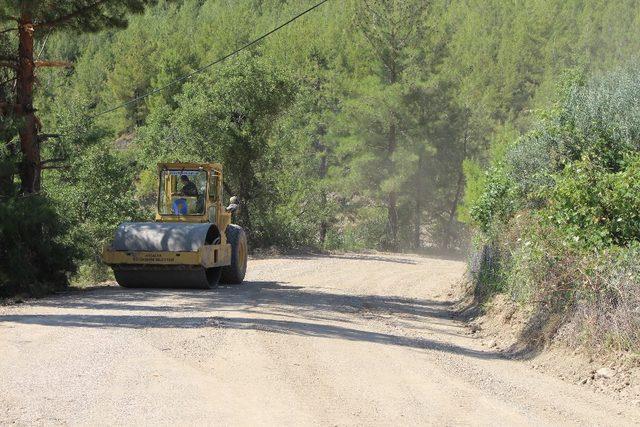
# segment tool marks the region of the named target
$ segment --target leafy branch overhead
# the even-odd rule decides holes
[[[73,0],[69,1],[45,0],[21,1],[6,1],[0,8],[0,21],[13,21],[21,25],[28,25],[35,31],[55,29],[63,27],[67,27],[79,32],[89,32],[112,27],[126,27],[128,13],[141,13],[146,5],[156,1],[132,0]]]

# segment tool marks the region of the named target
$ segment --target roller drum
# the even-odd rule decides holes
[[[140,252],[194,252],[199,250],[202,246],[219,243],[220,235],[215,225],[207,223],[202,224],[186,223],[123,223],[117,229],[112,247],[115,251]],[[217,286],[221,273],[221,267],[207,269],[201,266],[177,265],[126,265],[112,265],[116,282],[124,287],[165,288],[188,288],[207,289]]]
[[[127,222],[119,225],[116,231],[112,247],[117,251],[148,251],[152,252],[165,251],[179,252],[184,251],[196,251],[206,244],[212,244],[221,237],[216,226],[208,223],[137,223]]]
[[[186,266],[160,266],[138,265],[129,265],[127,266],[114,266],[113,270],[116,280],[120,286],[135,288],[175,288],[198,289],[209,289],[217,286],[221,272],[221,267],[207,269],[197,266],[192,267]]]

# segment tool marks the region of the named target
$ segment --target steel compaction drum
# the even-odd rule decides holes
[[[203,246],[219,243],[220,236],[215,226],[211,224],[177,223],[123,223],[117,229],[113,244],[113,250],[129,252],[195,252]],[[197,288],[206,289],[216,286],[221,274],[221,267],[207,269],[201,266],[173,265],[121,264],[112,266],[117,283],[125,287],[184,288]]]

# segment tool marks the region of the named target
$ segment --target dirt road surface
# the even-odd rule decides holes
[[[131,290],[107,286],[0,308],[0,424],[153,425],[526,425],[628,425],[640,423],[639,408],[543,374],[480,345],[451,314],[452,299],[451,286],[464,272],[463,262],[404,255],[345,255],[321,257],[288,257],[252,260],[246,283],[239,287],[222,287],[214,291],[164,290]]]

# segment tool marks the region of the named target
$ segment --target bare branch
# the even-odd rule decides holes
[[[40,50],[38,54],[35,59],[38,60],[39,60],[46,46],[46,44],[50,35],[52,30],[50,30],[46,35],[43,42]]]
[[[33,62],[36,67],[54,67],[73,68],[73,64],[69,62],[65,61],[55,61],[41,60],[37,60]]]
[[[80,8],[68,14],[54,19],[50,21],[43,22],[35,24],[34,27],[35,29],[50,28],[66,23],[66,22],[75,18],[81,16],[88,11],[105,3],[113,0],[97,0],[95,2]]]
[[[9,28],[1,30],[0,29],[0,34],[2,34],[13,31],[18,31],[18,28],[16,27],[12,28]]]

